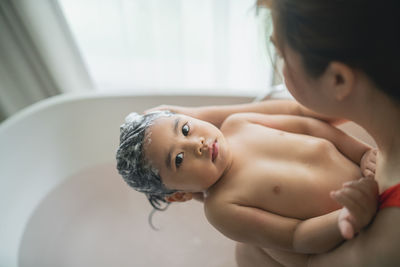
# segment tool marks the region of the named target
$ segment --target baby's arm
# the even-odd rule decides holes
[[[174,112],[184,114],[199,119],[212,123],[219,128],[226,118],[232,114],[248,112],[267,114],[282,114],[304,116],[312,117],[320,119],[330,123],[340,123],[342,120],[330,118],[314,112],[305,107],[293,100],[266,100],[264,101],[233,105],[220,105],[212,106],[192,107],[188,107],[168,105],[162,105],[146,111],[147,112],[160,109],[164,110],[166,109]]]
[[[320,253],[325,252],[333,248],[344,240],[341,235],[337,223],[340,210],[328,214],[303,221],[296,219],[280,216],[255,207],[251,207],[223,201],[217,201],[209,205],[206,199],[205,211],[209,222],[223,234],[229,238],[239,242],[247,243],[266,248],[277,249],[301,253]]]
[[[248,243],[265,248],[278,249],[302,253],[313,254],[326,252],[334,248],[346,238],[352,238],[354,233],[358,231],[369,223],[376,212],[377,204],[376,198],[378,189],[376,181],[371,178],[364,178],[364,179],[346,184],[346,189],[338,193],[335,197],[339,203],[347,207],[345,209],[337,210],[327,214],[302,221],[297,219],[284,217],[255,207],[245,206],[220,198],[214,196],[206,199],[205,208],[206,215],[211,224],[227,237],[240,242]],[[349,223],[353,225],[341,227],[340,223]],[[352,215],[351,220],[342,217]]]
[[[362,161],[363,157],[371,151],[373,151],[372,147],[354,138],[335,127],[322,121],[316,119],[303,117],[301,120],[307,120],[307,132],[306,134],[326,139],[332,142],[339,151],[353,162],[362,167]]]
[[[348,135],[339,129],[323,121],[309,117],[286,115],[269,115],[253,113],[233,114],[237,118],[241,118],[249,122],[263,125],[272,128],[278,129],[289,132],[309,135],[325,139],[333,143],[340,152],[352,161],[358,165],[360,165],[362,159],[365,153],[366,153],[372,149],[372,147]]]

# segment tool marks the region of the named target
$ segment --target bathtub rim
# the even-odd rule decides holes
[[[89,99],[119,98],[125,97],[129,98],[140,97],[165,97],[169,98],[174,97],[199,97],[208,98],[213,97],[222,99],[225,98],[234,98],[246,100],[250,102],[256,100],[255,96],[240,94],[234,94],[226,95],[218,93],[216,94],[202,94],[192,93],[182,94],[177,92],[169,93],[155,93],[139,91],[138,93],[126,91],[112,91],[114,92],[93,90],[94,91],[70,92],[64,93],[46,98],[38,101],[18,111],[10,116],[0,123],[0,133],[9,127],[33,113],[59,104],[75,101],[81,101]]]

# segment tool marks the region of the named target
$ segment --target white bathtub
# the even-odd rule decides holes
[[[21,266],[86,266],[136,266],[140,267],[153,266],[235,266],[234,255],[234,243],[221,235],[208,224],[204,216],[201,203],[195,202],[173,205],[165,212],[155,214],[153,220],[159,231],[152,230],[148,223],[148,216],[152,209],[145,196],[129,188],[115,170],[115,153],[119,140],[119,127],[127,113],[134,111],[141,112],[146,109],[161,104],[201,105],[248,102],[252,99],[242,97],[187,96],[87,95],[64,95],[45,100],[22,111],[0,125],[0,266],[8,267]]]
[[[127,113],[134,111],[141,112],[146,109],[161,104],[197,105],[226,104],[249,102],[253,99],[245,97],[189,96],[147,96],[86,94],[82,95],[64,95],[45,100],[22,111],[0,125],[0,266],[9,267],[22,266],[71,266],[75,267],[84,266],[136,266],[140,267],[155,266],[191,266],[226,267],[235,266],[234,255],[234,243],[224,237],[208,224],[204,216],[201,204],[195,201],[183,204],[173,204],[166,212],[154,214],[153,222],[161,231],[153,231],[148,224],[148,216],[152,209],[146,198],[128,187],[116,172],[115,153],[119,140],[119,127]],[[355,127],[357,135],[361,131]]]

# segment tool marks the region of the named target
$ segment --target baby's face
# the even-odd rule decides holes
[[[232,159],[228,145],[221,131],[213,125],[207,122],[183,115],[176,115],[169,117],[164,117],[157,119],[153,125],[149,128],[144,148],[146,158],[154,167],[158,169],[163,182],[167,188],[189,192],[200,192],[206,190],[217,181],[230,166]]]

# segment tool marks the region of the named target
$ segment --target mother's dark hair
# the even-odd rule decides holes
[[[275,35],[280,49],[284,43],[301,55],[307,73],[315,78],[322,74],[330,62],[337,61],[344,63],[351,67],[361,70],[382,90],[388,95],[400,101],[400,0],[384,0],[380,1],[364,0],[270,0],[268,5],[271,9],[274,21]]]

